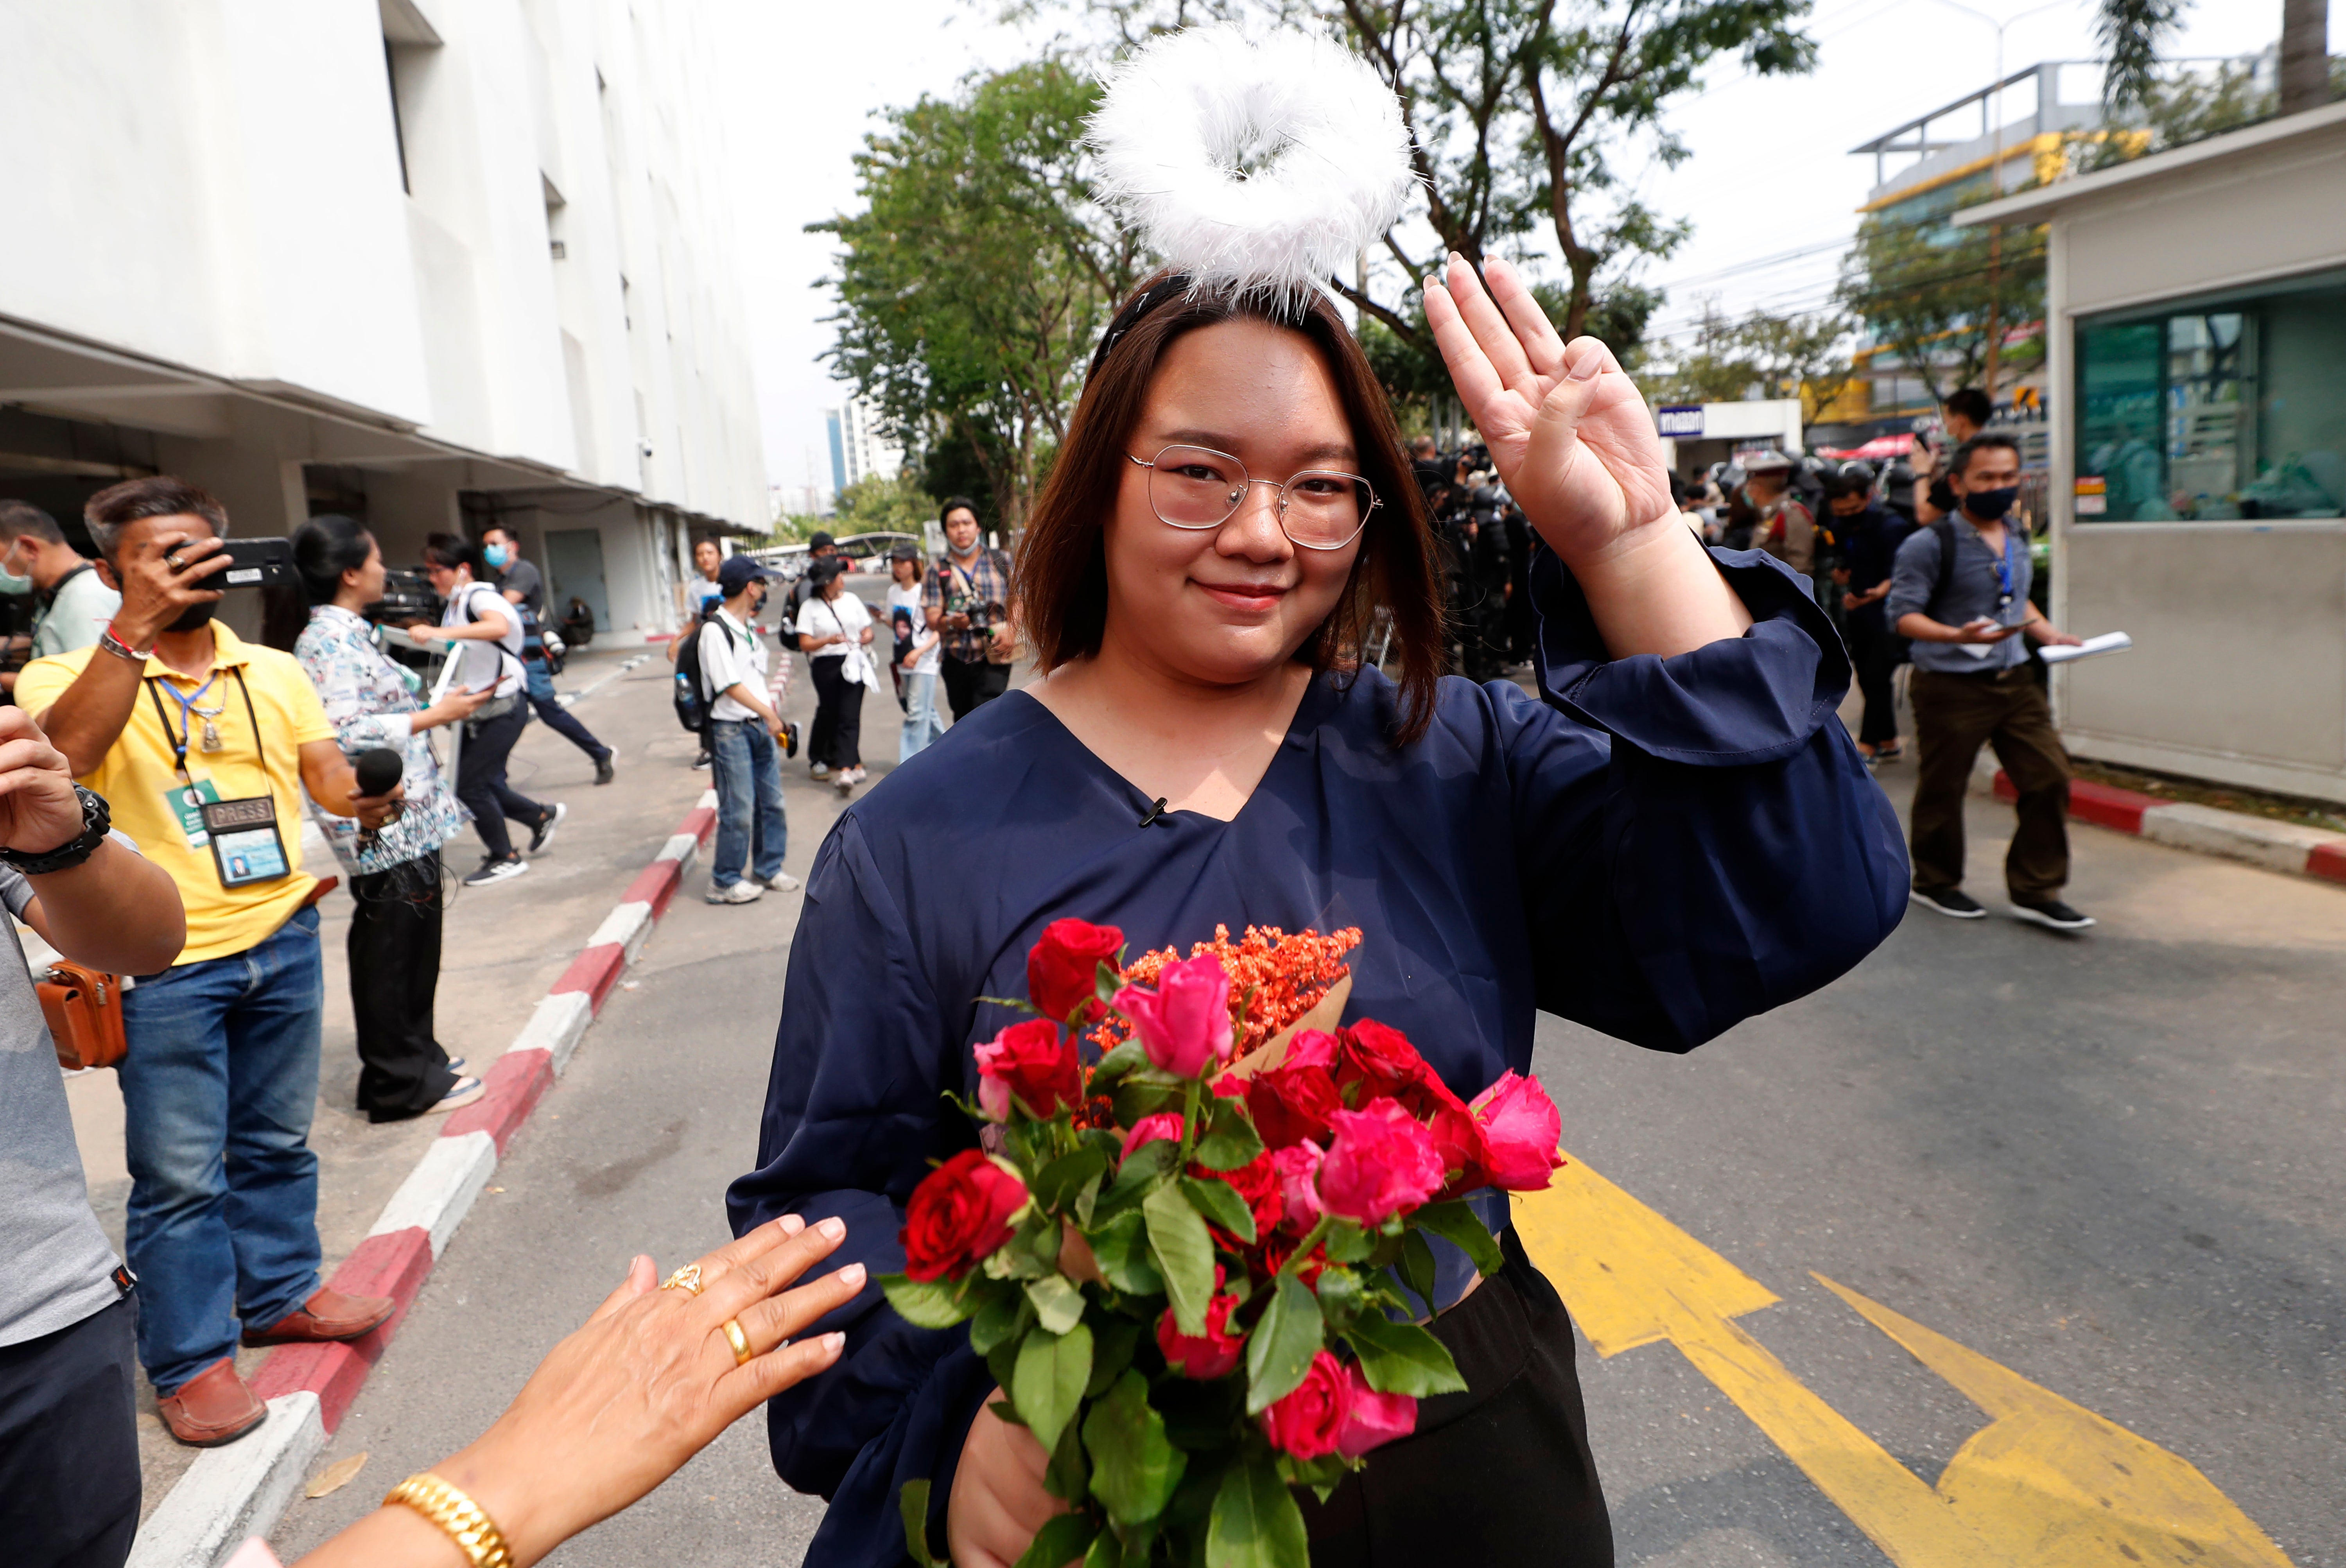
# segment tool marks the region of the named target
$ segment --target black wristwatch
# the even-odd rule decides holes
[[[76,783],[74,788],[82,806],[84,825],[81,834],[47,852],[29,855],[11,849],[0,848],[0,862],[25,875],[41,875],[69,869],[86,861],[107,838],[110,826],[110,812],[107,800],[93,791]]]

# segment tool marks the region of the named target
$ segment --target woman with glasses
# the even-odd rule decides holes
[[[1843,973],[1896,925],[1906,882],[1898,826],[1833,714],[1850,674],[1834,634],[1795,576],[1767,558],[1708,552],[1676,518],[1659,444],[1642,398],[1599,341],[1563,342],[1513,269],[1491,261],[1485,286],[1463,262],[1427,289],[1428,321],[1502,478],[1543,543],[1531,570],[1541,691],[1443,677],[1443,606],[1429,525],[1392,413],[1358,345],[1325,300],[1287,311],[1154,278],[1112,323],[1020,547],[1014,591],[1043,677],[946,731],[920,764],[949,789],[880,790],[843,814],[817,858],[792,948],[758,1166],[729,1195],[737,1231],[798,1207],[847,1218],[852,1253],[878,1275],[901,1268],[899,1207],[933,1162],[976,1142],[972,1125],[939,1092],[974,1093],[973,1050],[1016,1015],[973,998],[1020,994],[1025,954],[1047,922],[1066,916],[1121,926],[1133,953],[1210,939],[1217,924],[1362,930],[1345,1022],[1373,1018],[1402,1030],[1462,1098],[1531,1064],[1535,1014],[1547,1011],[1640,1045],[1679,1053]],[[1439,1257],[1435,1322],[1470,1388],[1423,1402],[1417,1431],[1306,1511],[1317,1564],[1406,1560],[1610,1564],[1610,1527],[1586,1440],[1566,1310],[1509,1228],[1504,1194],[1477,1195],[1509,1261],[1485,1279],[1454,1249]],[[849,1334],[842,1364],[773,1401],[770,1431],[780,1473],[833,1502],[806,1561],[816,1565],[900,1561],[902,1483],[931,1479],[931,1539],[965,1568],[1007,1568],[1053,1512],[1040,1446],[985,1408],[995,1384],[962,1330],[914,1329],[870,1288],[830,1321]],[[1393,679],[1357,657],[1378,607],[1390,613]]]

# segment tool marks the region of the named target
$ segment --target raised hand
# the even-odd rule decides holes
[[[1535,527],[1569,565],[1598,555],[1642,526],[1675,522],[1667,466],[1642,396],[1603,342],[1587,336],[1565,344],[1519,273],[1503,260],[1485,261],[1488,293],[1472,268],[1454,255],[1443,283],[1426,290],[1427,318],[1469,417],[1486,442],[1501,477]]]
[[[34,719],[20,708],[0,708],[0,846],[28,854],[46,853],[78,837],[84,829],[84,812],[65,756],[51,744]]]

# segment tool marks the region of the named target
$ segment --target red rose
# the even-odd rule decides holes
[[[1100,1010],[1096,996],[1097,969],[1101,962],[1114,963],[1125,940],[1118,927],[1094,925],[1074,918],[1051,921],[1027,957],[1028,1000],[1048,1019],[1066,1023],[1082,1004],[1085,1023],[1092,1022]]]
[[[1420,1207],[1443,1186],[1447,1176],[1429,1130],[1392,1099],[1380,1097],[1358,1111],[1336,1111],[1330,1120],[1335,1136],[1318,1175],[1318,1188],[1326,1210],[1373,1227],[1393,1215]]]
[[[1417,1400],[1405,1394],[1381,1394],[1371,1389],[1356,1365],[1346,1364],[1345,1370],[1350,1386],[1350,1409],[1337,1441],[1337,1449],[1347,1460],[1356,1460],[1377,1446],[1413,1433],[1417,1414]]]
[[[1291,1038],[1288,1049],[1278,1065],[1283,1069],[1311,1067],[1332,1073],[1337,1058],[1340,1042],[1334,1034],[1315,1029],[1300,1031]]]
[[[1472,1108],[1480,1124],[1488,1151],[1489,1184],[1511,1191],[1542,1190],[1549,1186],[1553,1171],[1564,1163],[1556,1146],[1560,1138],[1560,1115],[1542,1085],[1535,1079],[1520,1076],[1510,1069],[1474,1101]]]
[[[1324,1212],[1317,1187],[1317,1177],[1324,1152],[1315,1144],[1304,1141],[1276,1151],[1270,1156],[1280,1198],[1283,1221],[1299,1235],[1307,1234]]]
[[[1169,1140],[1178,1144],[1184,1135],[1185,1122],[1178,1112],[1164,1112],[1142,1117],[1126,1135],[1119,1156],[1119,1165],[1129,1158],[1135,1149],[1152,1141]]]
[[[1457,1098],[1436,1074],[1431,1073],[1401,1099],[1403,1105],[1428,1126],[1446,1176],[1443,1196],[1454,1196],[1488,1185],[1488,1153],[1482,1126],[1467,1105]]]
[[[1215,1171],[1193,1163],[1189,1174],[1199,1177],[1219,1178],[1228,1183],[1247,1205],[1254,1220],[1257,1239],[1267,1237],[1281,1218],[1283,1205],[1278,1177],[1274,1170],[1271,1155],[1267,1152],[1243,1166],[1229,1171]],[[1209,1222],[1209,1227],[1219,1243],[1228,1251],[1240,1251],[1245,1244]]]
[[[1336,1084],[1323,1066],[1290,1064],[1257,1075],[1248,1083],[1247,1101],[1258,1131],[1267,1146],[1274,1150],[1324,1136],[1329,1114],[1341,1107]]]
[[[912,1196],[899,1238],[906,1257],[905,1273],[916,1281],[957,1278],[1001,1247],[1012,1235],[1015,1218],[1028,1204],[1028,1194],[1020,1177],[975,1149],[963,1151],[926,1176]]]
[[[1352,1091],[1358,1084],[1358,1094],[1346,1094],[1347,1102],[1358,1106],[1376,1097],[1398,1097],[1433,1074],[1414,1046],[1400,1032],[1365,1018],[1341,1032],[1334,1076],[1339,1090]]]
[[[1063,1107],[1073,1108],[1083,1104],[1083,1074],[1075,1038],[1063,1036],[1059,1025],[1046,1019],[1034,1019],[1006,1027],[994,1041],[977,1044],[974,1053],[980,1077],[978,1099],[986,1115],[994,1121],[1008,1120],[1008,1097],[1015,1095],[1031,1115],[1047,1119]]]
[[[1302,1384],[1263,1411],[1260,1420],[1272,1447],[1299,1460],[1310,1461],[1335,1451],[1352,1412],[1352,1383],[1342,1364],[1324,1349],[1317,1353]]]
[[[1169,1368],[1177,1373],[1194,1380],[1204,1380],[1225,1377],[1237,1369],[1245,1349],[1245,1335],[1228,1331],[1228,1320],[1239,1304],[1236,1297],[1219,1291],[1225,1277],[1223,1268],[1216,1267],[1217,1293],[1208,1304],[1204,1335],[1188,1336],[1178,1332],[1172,1311],[1168,1307],[1157,1326],[1157,1340]]]

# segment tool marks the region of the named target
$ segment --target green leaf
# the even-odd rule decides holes
[[[1290,1274],[1278,1278],[1275,1293],[1249,1339],[1247,1358],[1248,1385],[1247,1414],[1255,1416],[1301,1384],[1325,1339],[1321,1306],[1310,1288]]]
[[[1061,1275],[1055,1274],[1026,1283],[1025,1294],[1034,1307],[1040,1325],[1055,1335],[1064,1335],[1079,1323],[1083,1315],[1084,1300],[1079,1288]]]
[[[1096,1207],[1095,1216],[1112,1216],[1136,1207],[1168,1176],[1178,1160],[1178,1148],[1172,1141],[1159,1139],[1138,1146],[1124,1160],[1115,1179],[1101,1195]]]
[[[1145,1326],[1129,1318],[1110,1315],[1091,1325],[1095,1336],[1092,1373],[1084,1393],[1086,1398],[1098,1398],[1131,1362]]]
[[[1430,1247],[1421,1234],[1413,1230],[1405,1234],[1397,1267],[1402,1278],[1424,1304],[1425,1316],[1432,1317],[1435,1309],[1433,1298],[1435,1278],[1435,1267]]]
[[[1204,1332],[1206,1310],[1213,1289],[1213,1255],[1211,1242],[1203,1221],[1187,1196],[1178,1187],[1165,1186],[1151,1194],[1142,1204],[1151,1246],[1179,1332],[1197,1336]]]
[[[1303,1519],[1290,1491],[1273,1465],[1260,1459],[1229,1469],[1214,1500],[1206,1548],[1206,1568],[1308,1568],[1309,1553]]]
[[[1464,1199],[1423,1207],[1409,1217],[1411,1224],[1451,1241],[1465,1252],[1480,1274],[1486,1278],[1496,1276],[1504,1266],[1504,1258],[1499,1245],[1473,1207]]]
[[[1045,1473],[1045,1487],[1054,1496],[1080,1506],[1088,1496],[1089,1464],[1083,1447],[1078,1422],[1070,1420],[1053,1451]]]
[[[1377,1391],[1422,1397],[1464,1390],[1467,1387],[1448,1349],[1428,1329],[1415,1325],[1396,1323],[1374,1312],[1363,1313],[1343,1334],[1356,1353],[1364,1380]]]
[[[1095,1145],[1086,1145],[1044,1166],[1029,1187],[1035,1202],[1050,1210],[1064,1210],[1071,1206],[1086,1184],[1106,1171],[1109,1163],[1107,1152]]]
[[[1145,1050],[1137,1040],[1128,1040],[1104,1054],[1091,1071],[1087,1086],[1093,1095],[1110,1094],[1115,1085],[1129,1074],[1148,1064]]]
[[[925,1478],[905,1481],[900,1492],[900,1513],[905,1535],[908,1554],[920,1568],[944,1568],[932,1553],[927,1536],[927,1517],[931,1481]]]
[[[986,1300],[971,1323],[970,1341],[973,1348],[982,1358],[1023,1332],[1032,1320],[1032,1308],[1022,1290],[991,1285]]]
[[[1151,1296],[1165,1290],[1164,1281],[1149,1251],[1144,1217],[1140,1213],[1128,1211],[1086,1233],[1102,1276],[1113,1288],[1128,1295]]]
[[[1340,1220],[1329,1228],[1322,1244],[1323,1249],[1330,1261],[1340,1263],[1357,1263],[1368,1259],[1376,1249],[1377,1238],[1355,1223]]]
[[[942,1329],[953,1327],[971,1315],[971,1308],[954,1282],[946,1280],[919,1281],[900,1274],[881,1277],[880,1283],[888,1302],[906,1321],[921,1329]]]
[[[1324,1318],[1331,1325],[1340,1327],[1348,1324],[1363,1308],[1367,1297],[1359,1273],[1350,1268],[1331,1265],[1322,1268],[1312,1287]]]
[[[1019,1557],[1014,1568],[1062,1568],[1082,1557],[1098,1528],[1089,1517],[1079,1512],[1056,1515],[1037,1532],[1025,1553]]]
[[[1179,1481],[1187,1456],[1169,1443],[1162,1419],[1147,1400],[1148,1380],[1139,1371],[1127,1369],[1092,1409],[1083,1423],[1082,1436],[1094,1465],[1090,1489],[1117,1524],[1136,1526],[1156,1518]]]
[[[1089,1378],[1093,1346],[1089,1330],[1080,1321],[1062,1336],[1040,1328],[1031,1331],[1019,1349],[1012,1393],[1017,1410],[1046,1451],[1056,1447],[1061,1433],[1078,1409]]]
[[[1122,1568],[1124,1557],[1116,1535],[1112,1532],[1103,1531],[1094,1538],[1082,1563],[1082,1568]]]
[[[1183,1085],[1146,1081],[1135,1076],[1121,1084],[1115,1093],[1114,1106],[1117,1125],[1127,1128],[1136,1126],[1141,1119],[1149,1115],[1179,1109],[1185,1097]]]
[[[1257,1238],[1256,1227],[1250,1208],[1229,1184],[1219,1178],[1181,1177],[1178,1185],[1198,1212],[1205,1217],[1250,1245]]]
[[[1247,1112],[1243,1099],[1216,1096],[1209,1129],[1195,1149],[1195,1159],[1211,1170],[1229,1170],[1247,1165],[1263,1153],[1264,1145]]]

